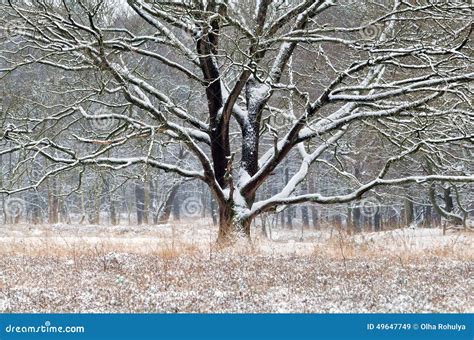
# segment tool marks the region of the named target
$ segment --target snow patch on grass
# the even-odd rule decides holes
[[[0,312],[266,312],[274,313],[291,312],[472,312],[474,304],[472,295],[474,259],[472,248],[473,235],[469,233],[450,232],[446,235],[435,229],[398,230],[352,235],[336,230],[306,231],[302,239],[299,231],[280,230],[273,233],[273,240],[256,237],[251,248],[247,245],[231,249],[219,250],[214,246],[216,228],[203,225],[132,226],[120,228],[119,233],[114,227],[64,226],[9,226],[0,230]]]

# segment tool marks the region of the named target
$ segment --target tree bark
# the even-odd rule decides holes
[[[137,224],[139,225],[143,224],[144,220],[145,204],[145,191],[141,183],[137,183],[135,186],[135,196],[136,206],[137,220]]]
[[[158,212],[159,216],[157,220],[158,223],[166,223],[169,221],[171,214],[174,202],[179,189],[179,182],[172,187],[172,188],[169,193],[163,208],[162,212]]]
[[[373,221],[374,225],[373,224],[374,230],[376,232],[381,230],[381,222],[382,218],[380,209],[382,208],[378,207],[375,213]]]
[[[424,208],[424,227],[427,228],[431,228],[433,223],[432,206],[430,205],[426,205]]]
[[[306,228],[310,227],[309,226],[309,213],[308,208],[307,206],[303,206],[301,207],[302,219],[303,227]]]
[[[311,210],[312,225],[314,229],[318,229],[319,227],[319,220],[318,211],[315,205],[313,204],[312,203]],[[308,175],[307,182],[308,193],[314,193],[316,192],[315,179],[313,176],[313,172],[311,169]]]
[[[55,177],[54,177],[48,180],[48,220],[49,224],[55,224],[59,222],[59,201],[57,195],[57,181]]]
[[[224,204],[220,204],[219,209],[219,226],[217,242],[218,246],[229,246],[235,243],[240,240],[244,240],[250,242],[250,235],[251,219],[243,219],[238,216],[233,207],[233,202],[225,202]]]
[[[404,215],[405,221],[404,221],[406,226],[410,226],[414,221],[414,206],[412,201],[411,198],[407,197],[404,201]]]
[[[361,231],[361,208],[358,206],[356,206],[352,208],[352,228],[355,233],[357,233]],[[359,202],[356,203],[359,204]]]
[[[36,225],[42,223],[41,206],[41,200],[40,193],[36,190],[32,193],[31,197],[32,209],[32,223]]]

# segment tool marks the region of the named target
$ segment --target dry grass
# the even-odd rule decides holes
[[[337,230],[331,237],[324,242],[316,244],[314,251],[316,255],[324,256],[335,259],[362,259],[375,260],[380,257],[410,260],[422,257],[435,257],[446,258],[469,261],[474,261],[474,253],[473,246],[474,234],[467,232],[455,232],[444,239],[434,240],[431,244],[420,247],[415,237],[410,237],[396,232],[386,234],[381,238],[367,238],[364,234],[356,235],[352,235],[342,230]],[[369,235],[377,235],[373,233]]]
[[[36,237],[34,229],[22,234],[4,232],[0,239],[0,311],[29,312],[472,312],[474,303],[470,291],[473,285],[473,267],[472,234],[454,233],[446,236],[397,231],[379,234],[350,235],[341,230],[311,235],[300,243],[290,234],[282,234],[276,242],[257,237],[252,247],[245,246],[219,251],[214,247],[213,236],[215,231],[205,228],[183,238],[179,226],[177,230],[119,231],[113,230],[108,234],[106,228],[95,234],[92,230],[63,230],[59,233],[48,229]]]

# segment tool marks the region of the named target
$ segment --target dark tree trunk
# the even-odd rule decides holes
[[[356,201],[356,205],[352,208],[352,230],[353,232],[357,233],[361,231],[361,217],[362,219],[361,213],[360,200]],[[360,170],[361,164],[357,164],[354,168],[354,174],[356,178],[360,178],[361,168]]]
[[[173,209],[172,207],[173,213],[173,217],[175,221],[180,221],[181,217],[181,204],[180,206],[181,201],[179,191],[178,191],[175,196],[173,203]]]
[[[311,205],[311,211],[312,225],[314,229],[318,229],[319,227],[319,220],[318,211],[315,205]],[[307,183],[308,193],[314,193],[316,192],[315,183],[315,179],[312,175],[312,174],[311,170],[309,173],[309,177],[307,179]]]
[[[116,206],[116,202],[113,198],[110,202],[110,213],[109,211],[110,217],[110,224],[114,226],[119,224],[118,214],[117,213]]]
[[[221,188],[227,187],[227,182],[225,177],[230,153],[230,146],[227,126],[228,122],[223,119],[219,112],[223,107],[224,104],[222,92],[221,83],[219,79],[220,75],[218,67],[212,55],[218,52],[215,50],[218,40],[219,23],[213,20],[211,27],[206,29],[210,30],[197,41],[197,50],[200,56],[200,65],[206,84],[206,93],[210,122],[211,151],[215,177]]]
[[[404,221],[406,226],[410,226],[414,221],[414,207],[413,202],[410,197],[406,197],[404,201]]]
[[[353,227],[353,210],[350,204],[349,204],[347,208],[347,220],[346,227],[348,231]]]
[[[254,93],[258,87],[263,85],[250,76],[248,76],[249,78],[246,84],[246,95],[247,101],[248,121],[246,121],[242,127],[242,167],[250,176],[254,176],[258,170],[259,148],[259,129],[262,112],[266,102],[265,100],[259,101],[255,101],[251,99],[255,94]],[[255,201],[255,192],[251,191],[246,198],[247,203],[250,205]]]
[[[67,201],[65,201],[63,197],[59,200],[59,204],[60,218],[61,223],[65,223],[70,224],[71,222],[68,205],[67,206]]]
[[[358,205],[352,208],[352,228],[353,232],[357,233],[361,231],[361,209]],[[358,201],[357,204],[359,203]]]
[[[158,223],[168,223],[168,222],[170,218],[174,202],[178,192],[179,188],[179,184],[175,184],[171,189],[168,195],[164,204],[162,212],[159,215]]]
[[[428,228],[432,227],[433,221],[432,205],[426,205],[424,208],[424,226]]]
[[[294,211],[293,207],[290,207],[286,209],[286,218],[287,216],[286,225],[288,229],[293,230],[294,226],[293,225],[293,215]]]
[[[103,181],[103,193],[105,200],[105,202],[108,206],[109,217],[109,221],[111,225],[117,225],[117,214],[115,205],[115,201],[113,198],[113,194],[111,191],[110,185],[110,181],[106,176]]]
[[[303,227],[306,228],[308,228],[310,223],[309,222],[309,213],[308,208],[307,206],[303,206],[301,207],[302,219]]]
[[[286,225],[291,231],[293,228],[293,206],[292,208],[291,206],[286,209],[286,216],[287,218]],[[285,183],[288,183],[289,181],[290,173],[289,169],[288,162],[284,162],[286,163],[285,166],[284,174],[285,178]]]
[[[379,231],[382,229],[381,226],[381,222],[382,218],[380,208],[379,206],[376,211],[375,211],[373,223],[374,223],[374,231]]]
[[[452,223],[459,225],[463,224],[463,219],[456,215],[452,213],[454,208],[454,204],[453,199],[451,195],[451,188],[443,188],[443,199],[445,204],[444,208],[439,205],[436,199],[436,189],[434,183],[430,187],[429,194],[430,200],[436,213],[438,225],[441,224],[441,216],[448,220]]]
[[[449,187],[445,188],[444,187],[443,194],[444,192],[445,210],[450,213],[452,212],[454,208],[454,204],[453,199],[451,193],[451,188]]]
[[[320,229],[320,225],[319,220],[320,220],[319,215],[319,213],[316,207],[312,207],[312,224],[314,229]]]
[[[32,213],[32,223],[34,224],[38,224],[42,223],[41,204],[41,200],[40,193],[36,190],[32,193],[31,197]]]
[[[142,184],[138,182],[135,186],[135,198],[136,206],[137,220],[137,224],[139,225],[143,224],[144,220],[145,206],[145,191]]]
[[[59,222],[59,200],[57,196],[57,181],[55,177],[53,177],[48,180],[49,187],[48,190],[48,220],[49,224],[55,224]]]
[[[232,207],[233,204],[230,202],[226,202],[219,207],[219,227],[217,243],[224,246],[233,244],[240,239],[250,240],[250,235],[251,219],[239,219]]]
[[[101,224],[100,223],[101,198],[102,188],[102,183],[99,177],[93,184],[93,187],[88,195],[88,210],[87,208],[89,223],[97,225]]]

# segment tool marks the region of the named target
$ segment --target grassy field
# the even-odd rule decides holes
[[[445,235],[438,229],[408,229],[350,235],[336,228],[319,231],[274,231],[271,241],[257,236],[251,246],[244,244],[232,249],[218,250],[214,247],[215,230],[212,226],[181,225],[154,227],[41,226],[3,226],[0,230],[0,312],[7,312],[298,312],[473,312],[474,261],[472,233],[450,231]]]

